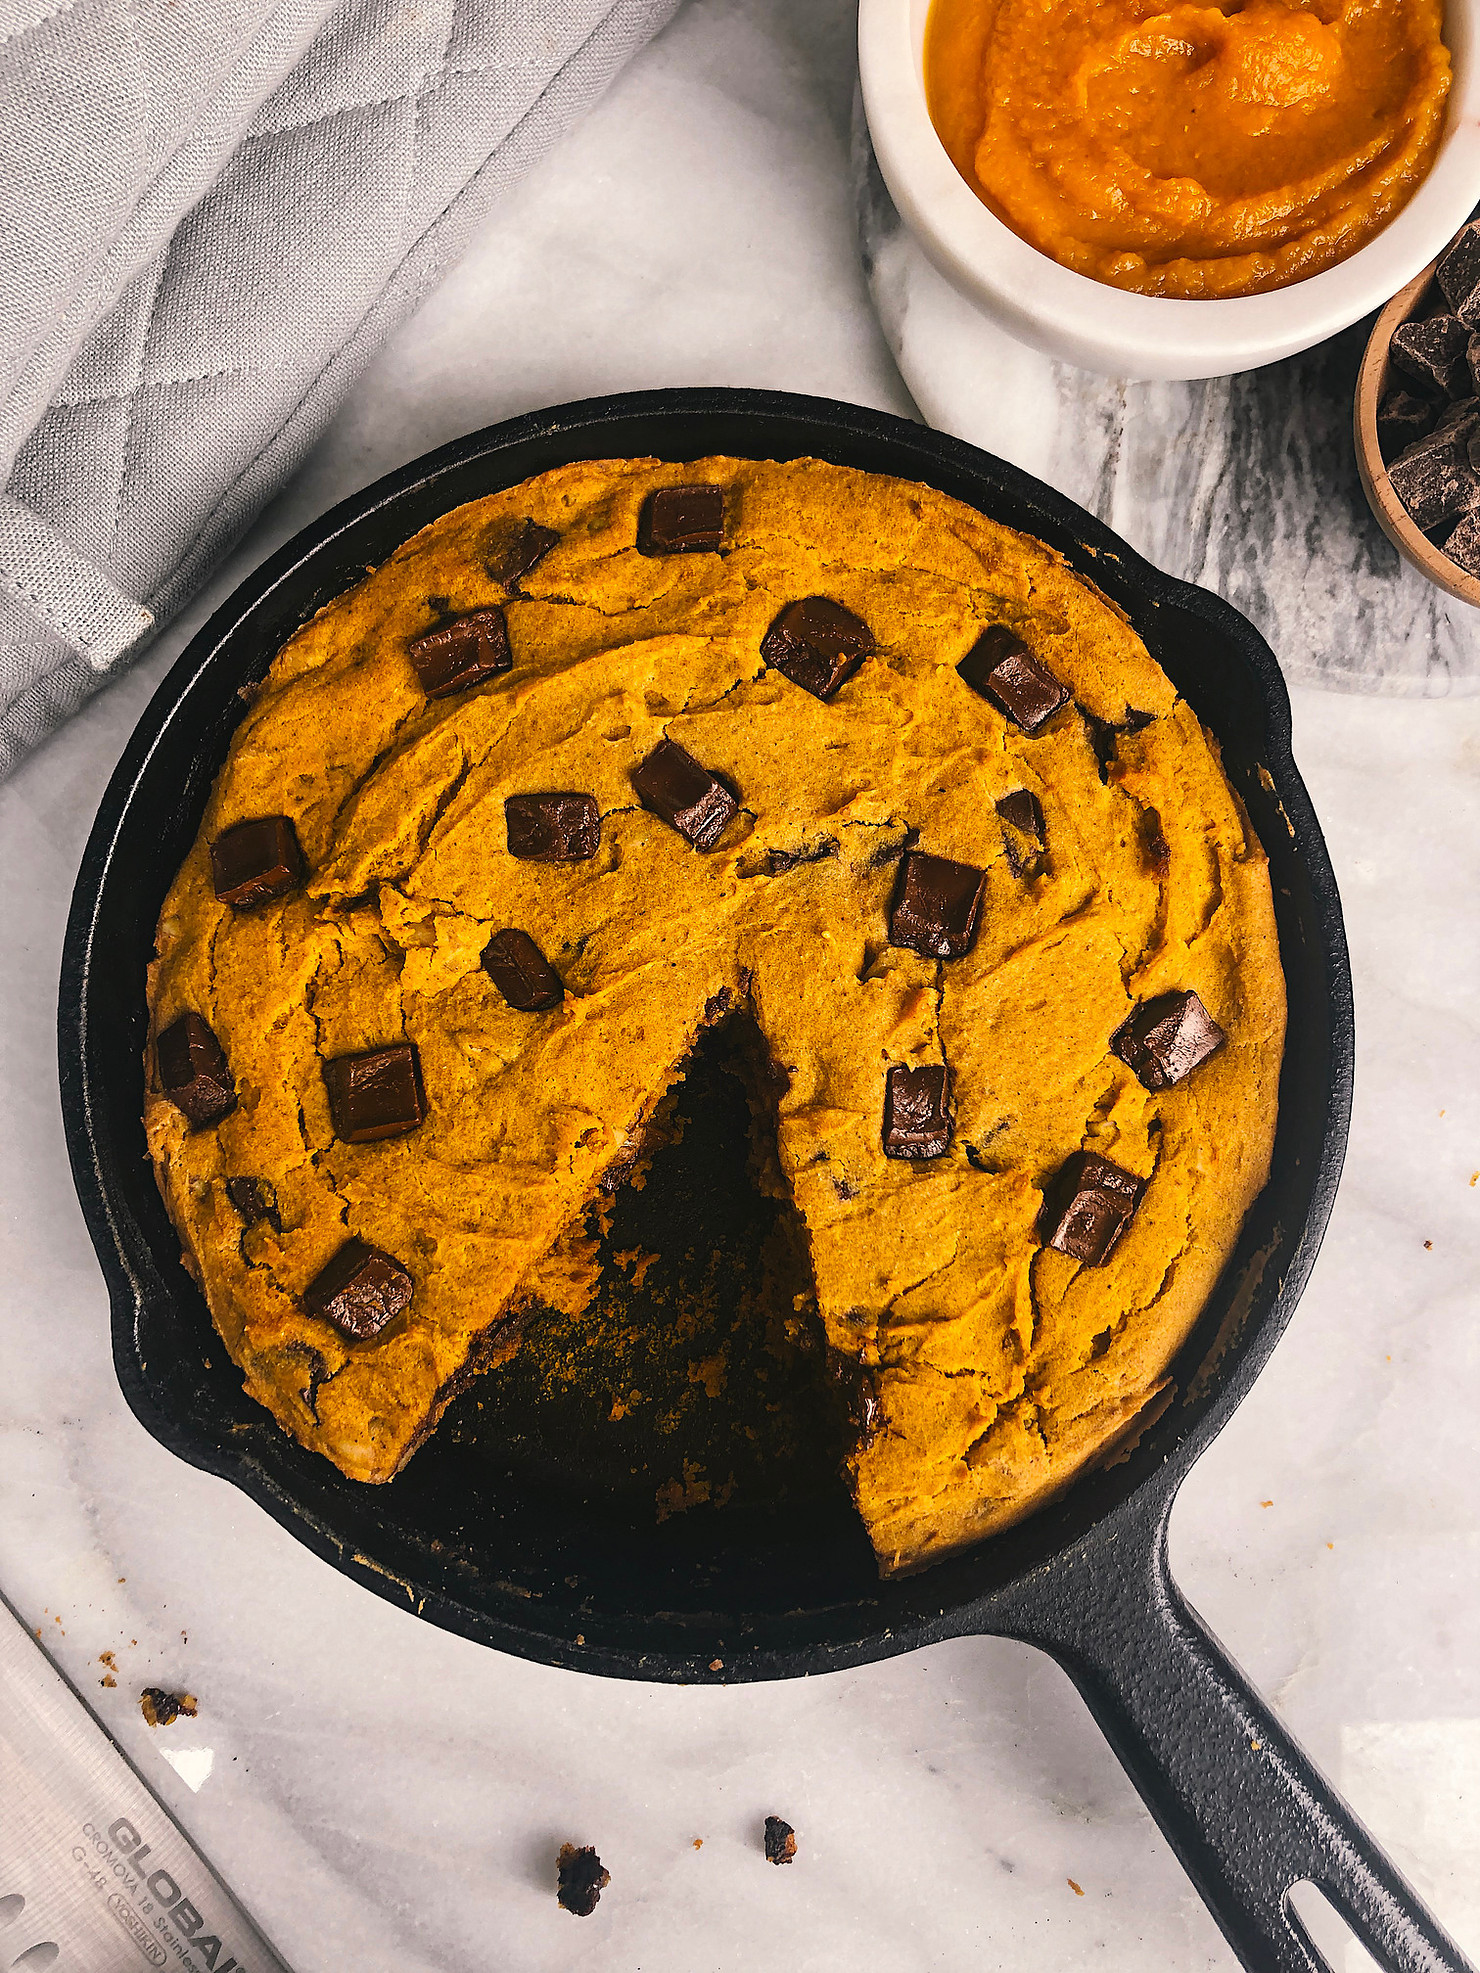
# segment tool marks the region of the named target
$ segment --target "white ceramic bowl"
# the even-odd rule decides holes
[[[1433,169],[1406,206],[1377,236],[1342,263],[1285,289],[1236,299],[1185,302],[1124,292],[1061,267],[1017,236],[982,203],[959,175],[935,132],[926,107],[922,50],[930,0],[859,0],[859,63],[864,106],[880,170],[902,217],[932,261],[960,292],[1020,341],[1087,369],[1127,379],[1188,379],[1229,374],[1272,362],[1325,340],[1381,306],[1439,253],[1480,199],[1480,0],[1446,0],[1445,36],[1455,68],[1445,131]]]

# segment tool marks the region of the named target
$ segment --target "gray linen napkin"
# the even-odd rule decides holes
[[[0,0],[0,776],[67,717],[177,612],[311,447],[378,343],[408,316],[459,253],[490,204],[593,102],[623,63],[678,7],[672,0],[129,0]]]

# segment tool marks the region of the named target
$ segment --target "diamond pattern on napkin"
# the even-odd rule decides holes
[[[108,0],[83,0],[38,24],[25,37],[46,41],[13,71],[0,56],[0,244],[11,224],[10,206],[35,213],[49,202],[55,235],[46,274],[81,321],[90,287],[126,267],[18,449],[0,502],[0,774],[97,686],[141,610],[167,622],[296,466],[382,338],[410,313],[463,246],[482,212],[597,97],[615,71],[676,10],[677,0],[341,0],[262,93],[262,48],[290,46],[314,0],[288,0],[276,11],[222,0],[172,0],[131,14]],[[54,102],[63,71],[84,99],[84,168],[45,179],[40,156],[77,105]],[[41,325],[0,375],[0,442],[43,356]],[[102,130],[113,132],[109,169],[117,184],[71,231],[61,222],[98,163]],[[178,6],[200,36],[202,80],[187,73],[177,21],[166,35],[157,23]],[[213,170],[182,216],[171,202],[193,147]],[[44,596],[36,595],[35,522],[56,537]],[[14,305],[0,258],[0,329],[14,321],[22,341],[26,307]],[[186,93],[197,121],[190,129],[167,111],[160,81]],[[114,622],[93,635],[103,603],[117,591]],[[239,59],[225,72],[219,35]],[[88,625],[86,647],[62,626]],[[139,251],[154,218],[153,253]]]

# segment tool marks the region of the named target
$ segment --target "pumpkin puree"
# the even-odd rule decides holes
[[[926,42],[926,88],[931,117],[956,167],[978,196],[1023,238],[1064,266],[1111,285],[1153,295],[1194,299],[1247,295],[1287,285],[1334,265],[1365,243],[1402,208],[1431,165],[1443,126],[1451,60],[1442,40],[1442,0],[1249,0],[1247,5],[1156,4],[1156,0],[934,0]]]

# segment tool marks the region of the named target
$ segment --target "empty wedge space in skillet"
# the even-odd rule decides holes
[[[817,1327],[854,1414],[847,1475],[885,1574],[911,1570],[1021,1519],[1118,1442],[1159,1392],[1269,1170],[1285,1002],[1265,856],[1200,724],[1123,618],[1049,550],[924,486],[826,465],[710,458],[678,467],[640,460],[584,461],[447,513],[289,640],[247,712],[159,921],[147,1126],[160,1184],[214,1317],[252,1392],[289,1432],[358,1480],[390,1480],[472,1376],[537,1345],[528,1310],[592,1293],[585,1217],[639,1151],[646,1126],[705,1026],[743,1006],[769,1052],[779,1179],[803,1227]],[[203,1024],[201,1083],[181,1083],[158,1045],[189,1019]],[[658,495],[697,485],[705,528],[673,533]],[[499,544],[531,523],[545,546],[512,581]]]

